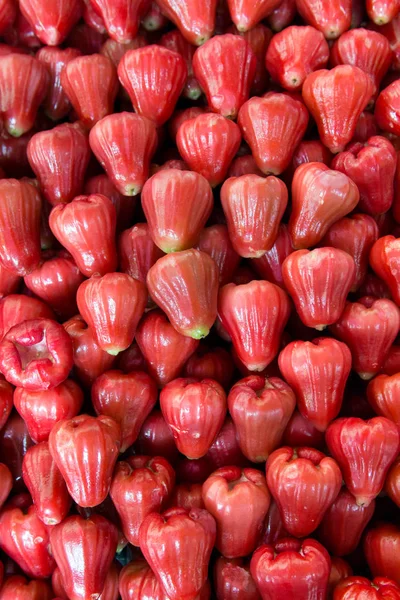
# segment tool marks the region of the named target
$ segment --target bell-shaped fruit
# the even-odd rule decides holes
[[[300,538],[305,537],[314,531],[321,522],[326,511],[338,495],[342,484],[342,476],[337,462],[331,458],[312,448],[303,447],[297,448],[283,447],[271,453],[266,465],[267,484],[279,508],[284,527],[289,534]]]
[[[51,533],[51,546],[57,565],[60,570],[63,585],[68,598],[72,600],[85,600],[89,598],[100,598],[103,591],[107,575],[116,551],[118,534],[117,529],[111,522],[99,515],[94,514],[86,520],[77,514],[67,518],[61,523],[55,526]]]
[[[290,387],[283,381],[276,377],[267,378],[257,375],[252,375],[237,382],[231,389],[228,396],[228,408],[236,428],[238,442],[243,453],[251,461],[257,463],[266,461],[270,453],[279,446],[282,436],[296,405],[296,398]]]
[[[309,26],[297,26],[293,25],[274,35],[269,45],[265,59],[267,69],[273,80],[289,91],[297,91],[301,88],[308,74],[318,69],[325,67],[329,59],[329,47],[322,33],[313,27]]]
[[[380,600],[386,598],[391,598],[395,599],[400,597],[400,586],[392,580],[385,577],[376,577],[371,581],[365,577],[357,576],[349,576],[339,582],[334,589],[334,600],[354,600],[362,598],[366,600]]]
[[[174,252],[188,249],[196,245],[199,239],[200,233],[209,218],[213,205],[213,196],[211,188],[207,180],[198,173],[184,170],[172,169],[165,169],[152,176],[144,186],[141,198],[143,210],[145,214],[151,236],[155,244],[165,253]]]
[[[283,376],[296,394],[297,402],[300,412],[320,431],[325,431],[330,422],[337,416],[341,408],[346,382],[350,373],[352,360],[350,351],[346,344],[330,338],[318,338],[311,342],[296,341],[289,344],[282,350],[279,356],[279,367]]]
[[[143,317],[138,326],[135,337],[141,351],[143,353],[148,371],[160,387],[165,385],[174,379],[179,376],[186,361],[191,356],[198,346],[199,342],[191,337],[186,337],[177,331],[169,322],[165,314],[159,310],[154,310],[149,312]]]
[[[236,558],[249,555],[256,547],[270,503],[270,496],[264,476],[259,470],[249,468],[241,469],[237,467],[225,467],[213,472],[203,485],[203,498],[205,507],[216,520],[217,526],[216,548],[227,558]]]
[[[399,6],[398,2],[389,0],[366,0],[366,8],[368,16],[376,25],[381,26],[386,24],[390,22],[398,15],[399,11]]]
[[[226,180],[221,189],[221,202],[227,222],[230,239],[235,250],[240,256],[247,258],[259,258],[272,247],[278,235],[278,229],[287,205],[288,195],[286,186],[281,180],[274,176],[264,178],[256,175],[243,175],[243,176]]]
[[[241,140],[241,134],[238,125],[232,121],[218,114],[206,113],[183,122],[178,129],[176,141],[180,155],[192,170],[204,176],[213,188],[225,179],[232,160],[239,148]]]
[[[60,324],[49,319],[39,318],[24,321],[10,329],[0,343],[0,370],[8,381],[14,385],[33,391],[48,390],[57,386],[66,379],[73,365],[73,357],[72,344],[68,335]]]
[[[43,44],[50,46],[58,46],[64,41],[73,27],[81,16],[81,3],[77,0],[55,0],[49,5],[41,0],[20,0],[19,6],[22,14],[27,20],[32,27],[35,34]]]
[[[219,275],[217,265],[209,255],[194,249],[171,254],[160,258],[149,271],[147,277],[147,287],[152,298],[167,315],[174,328],[181,334],[195,339],[199,339],[207,335],[216,318],[217,308],[218,279]]]
[[[181,378],[172,381],[163,388],[160,395],[160,405],[165,419],[172,431],[178,450],[190,459],[198,459],[206,454],[221,428],[225,418],[227,408],[225,392],[220,384],[213,380],[196,381],[195,379]]]
[[[352,16],[352,0],[335,0],[327,4],[322,4],[313,0],[296,0],[296,7],[302,18],[310,25],[322,32],[327,39],[336,39],[344,32],[350,28]]]
[[[283,600],[283,598],[302,598],[310,600],[325,600],[327,596],[327,590],[331,564],[329,554],[320,543],[312,539],[302,541],[292,538],[284,538],[273,545],[263,545],[258,548],[251,559],[250,570],[260,592],[263,600]]]
[[[168,461],[161,457],[152,457],[137,455],[131,457],[126,461],[117,462],[110,489],[110,495],[120,517],[124,534],[129,543],[139,547],[139,529],[146,516],[154,512],[160,512],[171,494],[175,481],[175,473]]]
[[[137,223],[132,227],[123,231],[119,238],[119,257],[121,270],[136,279],[145,283],[148,271],[164,254],[154,243],[150,235],[148,223]]]
[[[84,397],[82,391],[76,382],[71,379],[68,379],[53,388],[48,390],[34,391],[30,391],[21,387],[17,387],[14,392],[14,404],[16,409],[24,420],[26,424],[30,436],[35,443],[47,441],[51,430],[55,423],[63,419],[69,419],[78,415],[82,406]]]
[[[108,273],[102,277],[94,276],[80,285],[77,294],[77,301],[79,310],[82,316],[94,332],[99,346],[109,354],[116,355],[129,347],[133,341],[137,326],[146,306],[147,296],[144,284],[123,273]]]
[[[256,66],[256,57],[250,46],[244,37],[226,33],[228,34],[215,36],[195,51],[193,62],[193,69],[195,75],[206,95],[208,104],[212,110],[227,118],[236,119],[239,109],[250,96],[250,87],[254,78]]]
[[[44,108],[47,115],[54,121],[58,121],[64,118],[70,112],[71,104],[61,84],[61,73],[65,65],[71,60],[80,55],[80,51],[74,48],[61,48],[50,46],[46,46],[39,49],[36,56],[39,61],[46,66],[50,77],[50,82],[46,97],[44,101]]]
[[[87,136],[80,127],[70,124],[62,124],[50,130],[37,133],[30,140],[27,151],[29,162],[38,179],[41,191],[48,202],[53,205],[65,202],[69,202],[82,191],[84,178],[90,155],[90,150]]]
[[[90,4],[95,12],[101,17],[110,38],[122,44],[130,43],[137,35],[141,17],[145,15],[150,3],[149,0],[89,0]]]
[[[193,45],[199,46],[209,39],[214,32],[217,6],[217,0],[190,0],[190,4],[183,5],[173,0],[157,0],[162,11],[166,16],[170,20],[176,25],[186,39]]]
[[[303,164],[296,169],[292,183],[292,209],[289,222],[289,230],[293,246],[297,249],[308,248],[315,245],[319,242],[334,223],[352,211],[356,206],[359,200],[359,194],[357,186],[346,174],[331,169],[323,163],[312,162]]]
[[[27,181],[12,179],[0,179],[0,202],[1,206],[0,217],[0,261],[3,267],[15,275],[25,276],[38,266],[41,258],[40,249],[40,225],[42,202],[36,187]]]
[[[220,290],[218,305],[218,315],[231,338],[235,349],[240,359],[250,371],[261,371],[266,368],[278,352],[281,336],[290,314],[290,304],[287,294],[279,287],[267,281],[253,281],[242,285],[228,284]]]
[[[189,511],[182,508],[173,508],[161,514],[152,513],[146,517],[140,529],[139,535],[140,547],[146,559],[166,593],[171,600],[188,600],[196,598],[205,584],[207,579],[209,561],[216,536],[216,526],[214,518],[204,509],[193,509]]]
[[[107,197],[100,194],[93,194],[89,196],[77,196],[70,204],[60,204],[54,207],[50,214],[49,223],[51,230],[57,239],[71,254],[81,272],[87,277],[99,273],[103,275],[108,272],[116,270],[117,258],[115,244],[116,211],[111,201]]]
[[[335,248],[325,247],[312,250],[299,250],[289,255],[284,262],[282,268],[283,279],[285,286],[293,300],[298,314],[302,322],[308,327],[312,327],[318,330],[323,330],[326,326],[336,322],[339,318],[343,311],[348,293],[353,285],[355,276],[355,266],[353,258],[345,252]]]
[[[137,370],[127,374],[117,370],[112,370],[100,375],[94,382],[91,391],[92,404],[97,414],[111,417],[121,426],[121,443],[120,452],[124,452],[136,441],[143,423],[154,407],[157,399],[157,388],[154,382],[148,374]]]
[[[69,492],[75,502],[81,507],[94,507],[104,501],[109,491],[114,467],[120,448],[120,427],[112,418],[104,416],[94,417],[83,414],[69,420],[65,419],[54,426],[49,436],[49,445],[52,456],[66,483]]]
[[[386,213],[392,205],[394,194],[394,180],[396,169],[397,158],[395,150],[391,142],[382,136],[373,136],[366,143],[362,144],[358,142],[350,145],[345,152],[338,154],[333,161],[332,166],[336,170],[344,173],[357,185],[360,195],[358,209],[371,215]]]
[[[326,511],[318,531],[318,538],[333,556],[344,556],[352,553],[359,544],[362,534],[373,515],[375,510],[375,502],[374,500],[367,506],[357,504],[356,500],[352,494],[345,488],[343,488],[333,503]]]
[[[72,501],[63,478],[50,453],[48,442],[42,442],[29,448],[23,459],[22,470],[24,482],[28,489],[35,505],[37,515],[45,525],[51,526],[62,522],[67,515],[71,506]]]
[[[228,0],[229,13],[232,20],[239,32],[246,32],[253,29],[258,23],[270,15],[279,5],[279,0],[258,0],[254,1],[244,0]]]
[[[118,90],[118,81],[115,67],[107,57],[99,54],[90,54],[92,55],[79,56],[68,62],[61,73],[61,84],[80,120],[88,129],[101,119],[113,112],[114,101]]]
[[[356,499],[358,506],[368,506],[383,488],[386,476],[391,465],[399,452],[399,432],[395,424],[383,417],[375,417],[367,421],[354,417],[337,419],[328,428],[326,434],[326,440],[329,450],[340,466],[346,486]]]
[[[239,113],[238,122],[245,140],[250,147],[258,168],[265,174],[279,175],[288,167],[294,151],[302,139],[307,128],[309,117],[307,109],[299,97],[285,93],[269,92],[261,98],[254,97],[244,103]]]
[[[19,137],[31,130],[34,124],[39,106],[45,98],[47,93],[50,79],[46,67],[38,60],[29,54],[12,53],[0,56],[0,112],[6,132],[15,137]]]
[[[121,83],[128,93],[134,108],[138,114],[153,121],[157,127],[162,125],[171,117],[178,99],[183,89],[187,75],[186,63],[181,55],[164,47],[157,45],[151,45],[128,51],[122,58],[118,66],[118,75]]]
[[[366,297],[353,303],[347,302],[341,316],[331,328],[334,335],[346,343],[352,354],[352,367],[362,379],[368,380],[378,373],[398,333],[400,325],[400,312],[398,308],[391,300]]]
[[[123,112],[106,116],[95,124],[90,133],[90,146],[96,157],[119,192],[125,196],[134,196],[140,193],[149,173],[150,161],[156,149],[157,143],[157,133],[153,122],[146,118],[132,113]]]
[[[369,254],[372,246],[379,237],[379,230],[375,220],[371,216],[360,213],[356,213],[348,217],[342,218],[331,226],[321,241],[322,246],[337,248],[346,252],[353,258],[356,267],[354,283],[352,287],[352,291],[357,290],[364,281],[367,273]]]
[[[316,71],[308,75],[304,83],[302,91],[303,99],[316,122],[321,140],[332,153],[342,152],[353,137],[358,119],[369,101],[374,91],[374,84],[370,76],[358,67],[350,65],[340,65],[328,70],[324,69]]]

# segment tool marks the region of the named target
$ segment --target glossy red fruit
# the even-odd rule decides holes
[[[365,557],[374,577],[383,576],[391,578],[400,586],[399,554],[400,536],[400,530],[396,525],[387,523],[382,523],[368,532],[364,540],[364,545],[363,545]]]
[[[4,426],[0,432],[0,450],[3,462],[8,468],[12,475],[14,491],[17,493],[24,492],[25,488],[22,478],[22,460],[28,449],[33,443],[27,431],[25,423],[16,411],[13,411]],[[7,475],[4,476],[8,479]]]
[[[153,456],[162,456],[172,464],[175,465],[179,454],[174,441],[173,435],[160,410],[153,410],[145,421],[142,427],[137,441],[135,445],[135,449],[138,454]]]
[[[381,279],[386,283],[396,304],[400,304],[400,279],[398,273],[398,266],[400,263],[400,240],[391,235],[387,235],[377,240],[373,246],[370,253],[370,264],[377,275]]]
[[[145,358],[148,371],[157,383],[161,387],[178,377],[187,359],[191,356],[198,346],[198,341],[180,334],[168,321],[167,317],[160,310],[151,311],[145,315],[139,324],[136,333],[136,340]]]
[[[392,421],[398,426],[400,432],[400,414],[398,406],[398,401],[400,390],[400,373],[390,376],[383,374],[376,377],[369,382],[367,390],[368,401],[376,414],[386,417]]]
[[[27,320],[11,328],[4,337],[0,345],[0,369],[8,381],[14,385],[33,391],[46,390],[57,386],[66,379],[73,364],[73,355],[71,341],[62,326],[52,320],[42,318],[38,319]]]
[[[15,275],[24,276],[36,268],[40,261],[40,219],[42,203],[36,187],[27,181],[18,181],[14,179],[1,179],[0,184],[0,193],[2,208],[0,218],[0,261],[3,267]]]
[[[270,15],[279,6],[279,2],[276,0],[256,0],[255,2],[235,0],[228,0],[229,11],[231,19],[239,32],[246,32],[253,29],[258,23]]]
[[[9,468],[4,464],[0,462],[0,481],[1,485],[0,498],[0,509],[1,509],[8,497],[13,486],[13,477]],[[0,585],[2,578],[0,572]]]
[[[149,179],[144,186],[141,198],[143,210],[147,220],[150,234],[155,244],[165,253],[175,252],[191,248],[197,244],[200,234],[210,215],[213,205],[213,197],[210,185],[202,175],[190,171],[174,169],[167,169],[158,172]]]
[[[212,187],[220,184],[226,177],[230,165],[240,146],[241,136],[239,127],[232,121],[218,114],[206,113],[183,122],[178,129],[176,141],[180,155],[189,166],[191,170],[198,172],[206,178]]]
[[[274,36],[269,44],[265,59],[267,69],[273,80],[289,91],[300,90],[307,75],[315,70],[325,67],[329,58],[329,47],[322,33],[313,27],[307,26],[290,26]]]
[[[366,8],[368,16],[375,24],[381,26],[386,24],[392,21],[400,11],[400,5],[398,0],[391,1],[385,0],[366,0]]]
[[[206,379],[198,382],[194,379],[181,378],[172,381],[163,388],[160,395],[160,405],[165,419],[172,431],[178,450],[187,457],[191,459],[198,459],[206,454],[221,428],[225,418],[227,409],[225,391],[216,381]]]
[[[205,0],[207,1],[192,0],[189,6],[184,6],[174,0],[157,0],[163,14],[176,25],[186,39],[193,45],[199,46],[208,40],[212,35],[214,31],[217,5],[217,0]]]
[[[114,467],[120,448],[120,427],[111,417],[101,416],[96,418],[84,414],[69,420],[65,419],[54,426],[50,434],[49,441],[50,450],[54,460],[61,472],[71,496],[78,505],[85,507],[91,507],[96,506],[105,500],[109,490]]]
[[[111,417],[121,426],[121,443],[120,452],[124,452],[136,441],[143,423],[155,405],[157,398],[157,388],[150,376],[143,372],[139,371],[123,374],[120,370],[108,371],[96,379],[91,390],[92,404],[97,414]]]
[[[146,290],[144,284],[123,273],[108,273],[102,277],[94,276],[80,285],[77,294],[77,302],[80,313],[94,332],[96,340],[101,349],[114,356],[128,348],[133,341],[137,325],[144,311],[147,300]]]
[[[325,247],[312,250],[299,250],[294,252],[285,259],[282,268],[283,281],[294,302],[298,314],[305,325],[321,331],[328,325],[336,322],[342,313],[345,306],[346,298],[353,285],[355,276],[355,264],[351,256],[341,250],[334,248]]]
[[[80,315],[78,315],[68,321],[63,325],[71,339],[73,348],[74,369],[78,379],[84,386],[89,387],[98,376],[113,367],[115,361],[115,357],[104,351],[98,345],[93,331],[89,328]]]
[[[0,379],[0,431],[7,421],[13,407],[13,401],[14,391],[11,385],[6,381]]]
[[[53,528],[51,535],[51,546],[57,565],[60,570],[63,584],[67,596],[72,600],[82,600],[99,597],[104,588],[106,577],[114,556],[117,546],[117,529],[112,523],[103,517],[95,514],[86,520],[78,515],[70,516],[61,523]]]
[[[400,134],[400,104],[399,100],[400,96],[400,85],[398,80],[396,80],[381,91],[376,102],[374,114],[378,125],[381,129],[396,136]]]
[[[214,585],[217,600],[260,600],[261,598],[256,585],[250,573],[250,569],[249,564],[242,559],[227,559],[222,556],[216,560],[214,567]]]
[[[25,54],[11,53],[0,57],[0,111],[5,129],[11,136],[18,137],[29,131],[33,127],[38,109],[46,96],[50,79],[46,67],[34,57]]]
[[[350,373],[352,360],[349,348],[343,343],[330,338],[317,338],[311,342],[296,341],[289,344],[282,350],[279,356],[279,368],[285,379],[291,387],[296,395],[298,407],[301,413],[305,417],[320,431],[325,431],[330,422],[337,417],[341,408],[346,382]]]
[[[331,328],[334,335],[346,343],[352,354],[353,363],[352,367],[362,379],[369,380],[380,370],[397,335],[400,325],[400,312],[392,300],[367,297],[353,303],[347,302],[339,319]]]
[[[306,108],[300,98],[286,93],[269,92],[261,98],[253,97],[244,104],[240,110],[238,118],[238,122],[245,140],[249,145],[258,168],[265,174],[279,175],[288,167],[294,151],[304,136],[308,123],[309,116]]]
[[[174,328],[181,334],[195,339],[199,339],[207,335],[216,318],[217,308],[218,278],[218,267],[211,257],[207,253],[192,249],[161,257],[150,269],[147,276],[147,287],[152,298],[167,315]],[[185,296],[182,296],[181,289],[185,289]]]
[[[285,538],[272,545],[263,545],[256,550],[251,560],[250,567],[251,573],[261,594],[262,600],[281,600],[286,597],[319,600],[325,600],[327,591],[330,569],[330,558],[323,546],[313,539],[307,539],[303,541],[291,538]]]
[[[321,450],[324,446],[324,433],[317,430],[308,419],[304,417],[298,410],[295,410],[283,434],[282,443],[285,445],[293,447],[304,446],[320,449]]]
[[[0,299],[11,294],[15,294],[18,290],[21,282],[20,276],[11,272],[2,266],[0,262]]]
[[[303,164],[296,169],[292,184],[292,210],[289,222],[289,231],[293,245],[297,249],[306,248],[316,245],[323,237],[332,225],[355,208],[359,200],[359,193],[356,185],[347,175],[331,169],[322,163],[311,162]]]
[[[118,66],[118,75],[121,83],[128,93],[134,108],[138,114],[151,120],[158,126],[162,125],[171,117],[177,101],[183,89],[187,75],[186,63],[181,55],[164,47],[156,45],[152,45],[128,51],[122,58]]]
[[[331,557],[331,569],[329,579],[329,588],[328,597],[333,598],[334,589],[342,580],[353,575],[353,571],[351,567],[348,562],[341,558],[337,557]]]
[[[80,55],[80,51],[73,48],[67,48],[63,49],[56,47],[46,46],[38,50],[36,55],[37,59],[46,66],[50,77],[50,82],[44,102],[44,108],[46,113],[52,120],[57,121],[65,117],[69,112],[71,108],[70,102],[61,84],[61,73],[65,65],[71,60]]]
[[[246,468],[242,470],[238,467],[225,467],[214,472],[203,484],[203,499],[205,507],[216,520],[217,526],[216,548],[227,558],[236,558],[248,555],[255,549],[270,503],[270,497],[264,476],[261,472],[254,469]]]
[[[24,282],[27,288],[39,298],[51,306],[61,319],[67,319],[77,314],[76,293],[79,286],[83,281],[84,277],[78,268],[71,256],[65,251],[61,251],[56,254],[50,252],[47,259],[36,269],[24,277]]]
[[[400,461],[399,456],[394,462],[391,467],[388,473],[385,484],[385,490],[388,495],[395,504],[400,508]]]
[[[212,38],[196,50],[193,60],[193,69],[196,77],[205,93],[209,105],[212,110],[227,118],[236,119],[239,109],[249,97],[251,84],[254,78],[256,66],[256,57],[251,47],[243,37],[228,33],[224,35],[218,35]]]
[[[207,578],[208,565],[216,534],[216,527],[214,519],[207,511],[200,509],[193,509],[189,511],[182,508],[173,508],[161,514],[152,513],[146,517],[140,529],[139,537],[141,550],[160,583],[171,600],[187,600],[194,599],[204,586]]]
[[[119,239],[119,257],[121,270],[139,281],[145,282],[148,271],[164,254],[154,243],[150,235],[148,223],[138,223],[132,227],[123,231]]]
[[[365,144],[357,143],[351,144],[346,151],[336,156],[332,164],[333,168],[346,174],[357,186],[360,193],[358,208],[368,214],[375,215],[387,212],[392,205],[394,193],[394,180],[397,159],[395,150],[390,141],[381,136],[373,136]]]
[[[17,14],[17,7],[13,1],[14,0],[2,0],[0,4],[0,31],[2,35],[13,23]]]
[[[161,45],[180,54],[184,58],[187,69],[187,76],[183,92],[183,96],[194,101],[198,99],[202,94],[202,90],[194,74],[193,70],[192,61],[196,48],[186,40],[178,29],[173,29],[162,36],[161,41]],[[156,3],[155,6],[159,6]]]
[[[242,156],[236,156],[232,162],[230,168],[228,172],[228,177],[239,177],[243,175],[249,175],[249,174],[262,176],[263,175],[262,171],[258,168],[254,159],[251,154],[247,154]]]
[[[290,314],[290,304],[286,293],[279,287],[266,281],[254,281],[241,285],[229,284],[223,287],[220,292],[218,306],[218,315],[223,325],[232,339],[234,347],[239,358],[250,371],[262,371],[271,362],[278,352],[281,335]]]
[[[47,441],[51,430],[55,423],[63,419],[75,417],[80,411],[83,401],[83,392],[73,380],[68,379],[52,389],[39,391],[30,391],[21,387],[16,388],[14,394],[14,403],[15,407],[26,423],[29,434],[33,441],[36,443]]]
[[[79,0],[57,0],[49,6],[45,5],[42,0],[21,0],[19,4],[21,12],[31,25],[35,34],[43,44],[50,46],[58,46],[64,41],[72,28],[81,17],[81,5]]]
[[[54,594],[53,593],[49,584],[43,581],[35,580],[27,580],[23,575],[14,575],[7,578],[4,583],[0,591],[0,600],[52,600]]]
[[[27,575],[33,578],[46,578],[51,575],[55,567],[55,563],[53,558],[49,552],[49,529],[39,518],[34,506],[32,505],[25,511],[11,504],[5,506],[0,513],[0,546],[19,566]]]
[[[400,597],[400,587],[393,581],[389,579],[381,577],[375,579],[371,581],[364,577],[356,576],[350,576],[339,582],[335,588],[333,598],[335,600],[356,600],[362,598],[366,600],[379,600],[385,598],[396,600]]]
[[[90,128],[101,119],[113,112],[113,107],[118,88],[118,81],[115,67],[107,57],[99,54],[93,54],[89,56],[79,56],[68,62],[61,73],[61,84],[79,118],[86,128]]]
[[[367,421],[353,417],[337,419],[328,428],[326,434],[326,442],[331,453],[340,465],[346,486],[356,499],[358,505],[367,507],[379,493],[383,487],[388,470],[399,452],[399,435],[397,427],[390,421],[383,417],[376,417]]]
[[[104,274],[115,270],[117,259],[114,239],[116,223],[116,212],[111,200],[100,194],[93,194],[89,196],[77,196],[71,203],[58,205],[51,211],[49,219],[50,228],[58,240],[71,254],[81,272],[88,277],[96,273]]]
[[[41,442],[28,450],[23,459],[22,469],[24,482],[28,489],[35,505],[37,515],[45,525],[50,526],[60,523],[67,515],[71,506],[72,501],[63,478],[50,453],[48,442]]]
[[[159,512],[165,505],[172,491],[175,481],[175,473],[170,464],[162,457],[151,457],[139,455],[129,458],[128,460],[117,463],[111,485],[110,492],[111,497],[120,517],[124,534],[129,543],[139,547],[139,529],[146,516],[154,512]]]
[[[232,280],[233,275],[240,262],[240,258],[234,249],[226,225],[221,224],[217,224],[204,228],[200,235],[197,249],[210,255],[218,266],[219,272],[219,281],[220,285],[224,285]]]
[[[217,347],[210,348],[204,344],[199,347],[188,359],[185,364],[182,373],[184,377],[200,379],[214,379],[225,389],[229,388],[233,376],[234,366],[232,358],[228,351],[223,348]]]
[[[272,247],[278,235],[278,228],[286,208],[288,199],[288,194],[286,186],[281,180],[273,176],[263,178],[256,175],[243,175],[243,176],[226,180],[221,189],[221,202],[227,222],[230,239],[235,250],[240,256],[247,258],[259,258]]]
[[[331,226],[321,241],[321,246],[330,246],[347,252],[353,259],[356,267],[355,278],[352,291],[357,290],[364,281],[367,273],[369,254],[372,246],[379,237],[379,231],[376,223],[374,219],[368,215],[356,213],[346,218],[342,218]]]
[[[125,44],[133,41],[137,34],[141,17],[145,14],[149,6],[149,0],[119,0],[110,2],[109,0],[90,0],[91,5],[94,10],[101,18],[106,28],[110,38],[121,44]]]
[[[358,28],[344,33],[335,43],[331,51],[331,63],[335,66],[341,64],[350,64],[358,67],[370,75],[375,85],[376,90],[378,90],[382,79],[388,70],[390,66],[392,58],[392,52],[388,40],[380,33],[362,28]]]
[[[267,378],[257,375],[252,375],[237,382],[231,389],[228,396],[228,407],[237,431],[237,436],[240,447],[245,456],[250,460],[257,463],[266,461],[270,453],[277,448],[280,443],[283,433],[295,407],[296,399],[292,390],[286,383],[277,377]]]
[[[90,133],[90,146],[96,157],[119,192],[125,196],[134,196],[140,193],[145,182],[148,177],[150,161],[155,151],[157,143],[157,136],[156,129],[153,123],[144,117],[131,113],[123,112],[106,116],[95,124]],[[132,154],[132,147],[136,149]]]
[[[268,459],[266,467],[267,483],[271,493],[278,505],[284,526],[290,535],[298,537],[305,537],[315,530],[321,522],[326,511],[338,495],[342,484],[342,476],[336,461],[313,448],[297,448],[283,447],[273,452]]]
[[[282,275],[282,265],[287,256],[293,252],[293,248],[287,226],[284,224],[280,224],[278,230],[278,235],[272,247],[262,256],[251,261],[251,265],[262,279],[265,279],[283,288],[284,286]]]
[[[216,469],[233,465],[241,467],[246,467],[249,465],[248,461],[243,454],[240,448],[237,438],[237,434],[236,427],[229,415],[225,420],[225,421],[213,443],[207,453],[206,458],[211,468],[210,473]]]
[[[89,162],[90,154],[89,142],[85,133],[79,126],[65,123],[50,130],[37,133],[32,137],[28,145],[27,152],[30,164],[38,180],[41,191],[46,200],[53,205],[64,202],[69,202],[82,191],[85,173]]]
[[[169,507],[181,507],[190,510],[193,508],[204,509],[204,503],[202,497],[202,484],[187,484],[179,484],[175,486],[169,500]]]
[[[352,15],[352,4],[351,0],[336,0],[329,4],[320,4],[314,0],[296,0],[297,9],[303,19],[310,25],[322,32],[327,39],[336,39],[344,32],[350,28]]]
[[[322,69],[308,75],[304,83],[302,92],[305,103],[317,123],[319,133],[321,140],[328,149],[334,153],[343,151],[346,145],[353,137],[358,119],[372,96],[374,89],[374,85],[369,75],[356,66],[348,65],[340,65],[328,70]],[[334,104],[336,110],[331,110]]]
[[[358,505],[355,498],[346,488],[342,488],[339,494],[333,503],[326,511],[318,530],[317,534],[319,540],[330,553],[335,556],[344,556],[350,554],[355,550],[359,543],[363,532],[374,514],[375,508],[375,501],[373,500],[368,506]]]

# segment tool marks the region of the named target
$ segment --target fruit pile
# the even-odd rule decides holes
[[[400,0],[90,0],[0,0],[0,600],[400,600]]]

